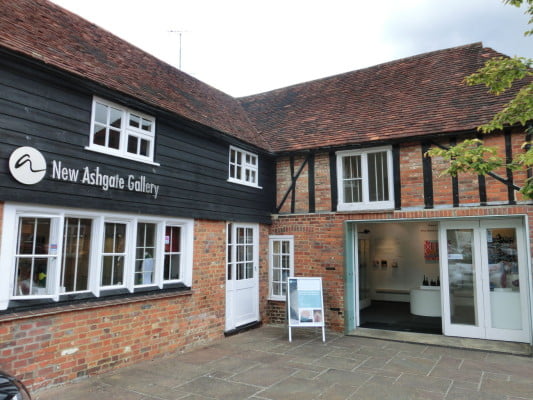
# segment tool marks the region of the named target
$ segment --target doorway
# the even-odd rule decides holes
[[[348,263],[352,263],[354,276],[354,310],[347,309],[347,313],[353,313],[356,327],[413,332],[527,343],[531,342],[531,309],[529,303],[530,280],[524,222],[522,218],[492,218],[483,219],[395,221],[360,221],[349,226],[348,231],[354,251],[347,253]]]
[[[259,320],[259,281],[258,277],[259,243],[259,229],[257,224],[245,224],[229,223],[227,226],[227,257],[226,280],[226,332]]]
[[[354,264],[356,264],[358,312],[356,319],[358,327],[366,328],[421,333],[442,334],[442,327],[440,297],[440,289],[437,285],[440,273],[438,261],[438,221],[385,221],[383,222],[362,222],[353,227]],[[424,285],[424,280],[427,280],[427,289],[419,293],[424,297],[429,292],[430,300],[438,299],[436,305],[426,300],[418,301],[419,307],[412,307],[411,291]]]

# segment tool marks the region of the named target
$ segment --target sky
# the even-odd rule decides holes
[[[533,37],[524,37],[528,19],[524,7],[520,9],[494,0],[244,0],[51,0],[57,4],[96,24],[166,62],[193,76],[198,79],[232,96],[240,97],[325,77],[431,51],[478,42],[510,56],[516,55],[533,58]]]

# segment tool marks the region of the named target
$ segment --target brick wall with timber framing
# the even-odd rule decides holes
[[[107,300],[70,304],[64,304],[20,312],[0,314],[0,366],[21,378],[32,390],[73,380],[80,377],[97,374],[144,360],[151,359],[204,344],[224,336],[225,323],[226,271],[226,223],[222,221],[195,220],[193,282],[191,291],[166,293],[164,292],[141,296],[125,296]],[[268,226],[260,225],[260,282],[267,282],[268,272],[267,256],[268,246]],[[263,286],[260,293],[260,315],[264,320],[267,291]]]
[[[512,188],[512,185],[520,187],[528,176],[526,170],[510,171],[503,167],[484,177],[462,173],[454,178],[442,172],[448,167],[445,161],[436,157],[431,159],[424,156],[425,151],[434,146],[448,147],[459,140],[455,136],[418,142],[405,142],[397,145],[398,152],[399,180],[395,182],[395,189],[400,195],[396,209],[432,208],[437,207],[476,205],[514,204],[524,200],[518,191]],[[336,175],[335,166],[335,153],[317,152],[280,157],[277,161],[277,200],[276,207],[279,214],[309,213],[335,211],[337,194],[336,182],[332,182]],[[525,134],[521,129],[498,134],[483,135],[482,138],[487,146],[495,147],[501,156],[510,158],[524,151],[521,146],[526,140]]]
[[[294,235],[294,250],[295,276],[320,276],[323,280],[323,288],[325,315],[325,320],[328,327],[341,332],[344,328],[344,225],[345,221],[361,220],[368,222],[374,221],[392,220],[396,222],[418,220],[454,218],[526,215],[529,228],[529,237],[533,236],[533,205],[502,205],[503,206],[468,207],[411,211],[398,211],[363,213],[336,213],[280,215],[275,219],[271,228],[271,235]],[[285,302],[273,301],[268,301],[266,322],[275,323],[285,323]]]

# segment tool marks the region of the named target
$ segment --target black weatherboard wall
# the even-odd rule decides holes
[[[43,65],[3,51],[0,55],[0,178],[0,201],[12,201],[91,209],[102,209],[147,214],[194,218],[269,223],[274,204],[274,160],[267,153],[207,127],[142,103],[92,83],[57,71]],[[150,115],[156,118],[155,161],[158,166],[102,154],[85,149],[89,142],[91,111],[93,95]],[[103,190],[99,187],[85,184],[68,182],[52,179],[52,160],[61,161],[62,167],[82,171],[86,166],[93,172],[97,166],[103,174],[112,175],[145,177],[146,181],[160,186],[157,198],[150,194],[117,189]],[[26,186],[15,181],[9,173],[8,160],[12,151],[21,146],[30,146],[39,150],[47,160],[47,177],[37,184]],[[229,144],[259,154],[259,184],[261,189],[227,182]]]

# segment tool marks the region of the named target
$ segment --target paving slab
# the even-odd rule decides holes
[[[327,331],[326,343],[322,343],[320,330],[293,330],[294,341],[289,344],[286,328],[278,326],[264,326],[217,341],[206,346],[125,367],[99,375],[83,378],[76,382],[41,390],[33,394],[33,400],[275,400],[417,400],[518,400],[533,399],[533,358],[496,352],[452,348],[439,345],[417,344],[372,338],[348,336]]]

